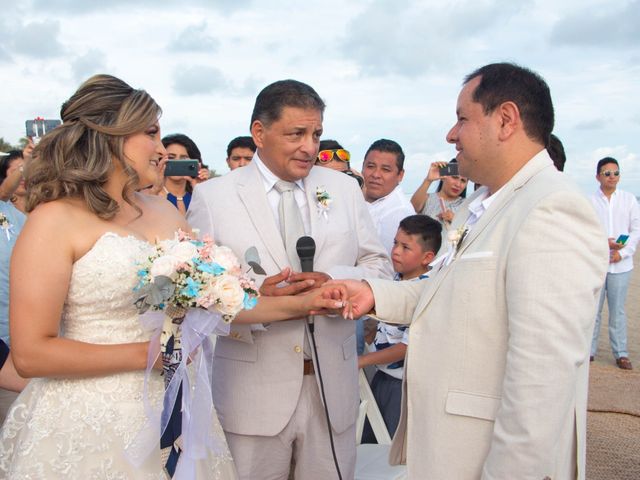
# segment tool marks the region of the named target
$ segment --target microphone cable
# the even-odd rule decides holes
[[[307,323],[309,329],[312,349],[316,362],[316,364],[321,396],[324,408],[325,415],[329,435],[330,445],[334,463],[339,480],[342,480],[342,476],[337,458],[333,436],[332,430],[333,431],[329,413],[321,371],[318,355],[314,332],[315,328],[314,321],[308,316]]]
[[[343,480],[337,458],[333,436],[333,432],[325,391],[320,365],[315,337],[315,325],[313,316],[307,316],[306,323],[308,327],[312,352],[315,362],[315,366],[317,370],[318,381],[327,424],[331,450],[334,463],[339,480]],[[316,246],[313,238],[309,236],[304,236],[299,238],[296,244],[296,251],[300,260],[301,268],[302,272],[312,272]]]

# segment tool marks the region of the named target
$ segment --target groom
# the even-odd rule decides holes
[[[446,137],[457,148],[460,174],[482,185],[458,211],[450,231],[450,245],[446,257],[426,283],[373,281],[349,283],[357,306],[354,316],[375,306],[378,316],[393,323],[411,323],[405,374],[405,391],[401,417],[391,450],[391,462],[407,462],[409,478],[422,479],[490,480],[505,479],[584,479],[589,352],[595,307],[608,263],[607,240],[587,199],[555,169],[545,149],[553,126],[554,113],[549,88],[539,75],[513,64],[491,64],[468,75],[457,102],[457,122]]]
[[[212,234],[218,244],[230,246],[241,259],[249,247],[256,247],[267,275],[275,275],[288,266],[299,273],[300,268],[295,250],[295,240],[304,234],[313,237],[316,245],[314,272],[297,274],[289,280],[300,287],[310,282],[318,286],[329,278],[391,277],[390,261],[378,239],[358,184],[351,178],[327,168],[313,168],[322,131],[324,103],[310,86],[294,80],[283,80],[267,86],[257,97],[251,121],[251,132],[257,148],[253,161],[247,166],[195,187],[188,216],[191,226],[200,229],[201,234]],[[230,336],[217,339],[213,369],[214,399],[240,478],[250,480],[262,478],[287,479],[292,460],[295,464],[295,478],[307,480],[336,478],[335,470],[317,373],[321,369],[337,458],[344,479],[353,478],[355,461],[355,423],[359,400],[358,394],[355,325],[339,317],[315,317],[315,326],[318,360],[313,355],[306,319],[248,326],[232,325]],[[272,294],[287,292],[291,285],[282,290],[269,286]]]

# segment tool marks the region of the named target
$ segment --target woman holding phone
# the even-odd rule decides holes
[[[172,134],[163,137],[162,142],[167,152],[168,163],[165,168],[163,185],[157,190],[158,195],[164,196],[185,216],[190,204],[193,187],[198,183],[209,179],[209,170],[202,164],[202,157],[199,149],[193,140],[186,135],[182,134]],[[195,160],[199,161],[197,167],[193,172],[196,176],[184,175],[171,175],[170,170],[174,167],[178,170],[184,170],[179,173],[187,173],[190,169],[179,169],[180,165],[173,162]]]
[[[430,166],[427,176],[411,198],[411,202],[417,213],[421,213],[429,216],[439,221],[446,227],[451,224],[456,211],[463,202],[466,195],[466,188],[468,181],[466,178],[458,175],[441,175],[441,170],[452,170],[445,167],[457,166],[456,160],[452,159],[449,163],[443,162],[433,162]],[[427,193],[432,182],[439,179],[440,181],[435,193]]]

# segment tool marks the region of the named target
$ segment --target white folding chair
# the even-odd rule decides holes
[[[364,372],[360,369],[359,376],[360,398],[361,402],[356,426],[357,444],[357,454],[355,474],[355,480],[403,480],[408,479],[405,466],[390,466],[388,460],[391,439]],[[365,418],[368,418],[378,444],[360,444]]]

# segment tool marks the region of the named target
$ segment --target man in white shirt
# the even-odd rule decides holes
[[[631,193],[617,189],[617,185],[620,179],[620,169],[616,158],[606,157],[598,161],[596,178],[601,188],[590,197],[608,237],[610,253],[610,262],[604,286],[601,292],[591,350],[591,361],[597,353],[602,310],[606,294],[609,313],[609,336],[611,348],[619,369],[632,370],[632,364],[628,357],[626,317],[624,309],[628,287],[633,267],[633,258],[640,236],[640,209],[636,197]]]
[[[414,209],[403,193],[399,185],[405,173],[403,168],[405,155],[401,147],[397,142],[386,139],[381,139],[374,142],[366,152],[362,172],[365,184],[364,194],[379,237],[389,256],[393,247],[393,242],[399,223],[407,216],[415,214]]]

